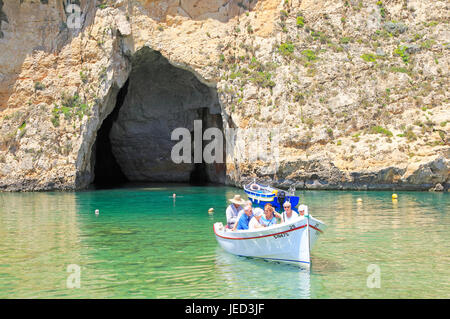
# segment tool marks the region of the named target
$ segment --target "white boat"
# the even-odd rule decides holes
[[[325,224],[321,221],[311,216],[307,217],[301,216],[291,222],[274,225],[268,227],[252,230],[242,230],[232,231],[224,227],[222,223],[218,222],[213,225],[215,235],[218,242],[223,249],[228,252],[235,255],[263,259],[285,263],[294,264],[303,267],[309,268],[311,263],[310,256],[310,252],[314,245],[318,237],[325,230]]]

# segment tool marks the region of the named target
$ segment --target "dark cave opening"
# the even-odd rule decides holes
[[[192,185],[196,186],[200,186],[207,185],[209,182],[208,176],[207,174],[206,167],[205,163],[199,163],[194,165],[194,168],[190,175],[189,182]]]
[[[225,176],[225,167],[223,163],[221,164],[217,163],[212,165],[211,164],[207,165],[204,161],[201,163],[195,163],[189,177],[189,183],[194,186],[202,186],[215,181],[211,180],[210,176],[216,174],[221,174],[224,176],[220,176],[222,184]],[[208,108],[203,108],[198,111],[199,115],[198,119],[202,119],[202,136],[206,129],[210,127],[218,127],[223,133],[222,119],[221,115],[210,114]],[[191,140],[194,142],[191,144],[195,144],[195,139],[194,132],[191,132]],[[206,142],[202,140],[201,145],[202,151],[205,147],[205,146],[209,141]],[[194,145],[192,145],[192,152],[191,157],[194,158]],[[224,156],[222,159],[225,160]]]
[[[113,110],[103,122],[101,128],[98,130],[96,142],[94,145],[95,163],[94,168],[94,185],[98,188],[106,188],[119,186],[129,181],[122,171],[113,153],[111,143],[109,136],[113,123],[117,120],[119,112],[128,91],[129,79],[120,90],[117,96],[116,104]]]
[[[126,83],[119,91],[114,109],[103,122],[97,134],[97,139],[93,147],[94,161],[94,186],[103,188],[116,187],[126,182],[159,183],[188,183],[192,185],[204,185],[210,183],[225,184],[225,163],[175,163],[171,158],[171,150],[178,141],[171,140],[171,133],[177,128],[186,128],[191,134],[193,144],[194,120],[202,120],[202,131],[213,126],[223,131],[221,111],[216,88],[202,84],[192,72],[173,66],[158,52],[144,47],[132,57],[132,70]],[[202,141],[202,146],[209,142]]]

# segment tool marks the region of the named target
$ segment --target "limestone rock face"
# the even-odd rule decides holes
[[[101,162],[113,157],[124,176],[133,181],[189,181],[193,174],[207,175],[209,180],[239,186],[254,178],[282,187],[295,186],[299,189],[382,189],[449,190],[450,137],[448,20],[449,10],[447,1],[383,1],[379,2],[315,0],[166,0],[72,1],[79,9],[79,16],[67,1],[0,0],[0,190],[25,190],[82,189],[94,181],[99,168],[113,163]],[[227,135],[225,164],[188,163],[176,165],[169,156],[175,142],[170,137],[176,126],[193,130],[194,120],[201,120],[204,129],[216,127]]]
[[[140,1],[143,7],[149,16],[160,21],[166,21],[171,19],[170,17],[182,16],[194,20],[201,20],[214,19],[225,22],[249,9],[252,9],[258,1],[256,0],[211,0],[207,1],[199,0],[170,0],[166,1],[152,0],[147,0],[145,1]]]

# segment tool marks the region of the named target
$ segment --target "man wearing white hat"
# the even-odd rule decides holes
[[[236,195],[231,199],[228,200],[232,203],[226,208],[227,227],[232,230],[238,220],[240,214],[243,210],[242,206],[240,206],[245,204],[245,202],[241,197],[240,195]]]
[[[304,217],[308,216],[308,206],[304,205],[299,205],[298,210],[300,216],[306,216]]]
[[[292,210],[291,203],[289,202],[285,202],[283,205],[284,210],[282,214],[282,222],[287,223],[295,219],[299,216],[296,212]]]

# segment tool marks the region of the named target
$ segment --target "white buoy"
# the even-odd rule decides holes
[[[99,210],[97,208],[95,211],[95,215],[99,215]]]
[[[176,198],[176,194],[175,193],[172,195],[173,199],[175,199]]]
[[[208,211],[209,214],[213,214],[214,212],[214,208],[210,208]]]
[[[358,203],[362,203],[363,199],[362,201],[362,198],[358,198],[357,201]]]

